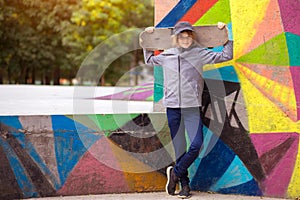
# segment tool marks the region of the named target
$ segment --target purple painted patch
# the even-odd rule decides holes
[[[146,100],[153,95],[153,83],[148,83],[146,84],[134,87],[128,90],[110,95],[103,96],[97,97],[94,99],[103,100],[127,100],[140,101],[144,101]]]
[[[281,16],[285,32],[290,32],[295,34],[300,35],[300,15],[299,11],[300,5],[300,1],[298,0],[278,0],[279,6],[280,6]]]
[[[293,81],[295,94],[297,109],[297,120],[299,120],[300,118],[300,67],[290,67],[290,69]]]
[[[272,166],[272,170],[269,170],[268,174],[266,174],[266,179],[263,181],[264,195],[268,196],[279,197],[285,196],[294,170],[294,166],[298,151],[299,135],[298,133],[266,133],[262,134],[251,134],[251,139],[257,151],[257,153],[262,163],[264,162],[266,166]],[[284,149],[282,153],[281,151],[280,146],[287,141],[292,141],[288,149]],[[276,156],[276,153],[282,155],[280,159],[275,162],[273,162],[272,156]],[[263,156],[265,160],[261,160]]]

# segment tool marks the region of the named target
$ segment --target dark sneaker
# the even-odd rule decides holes
[[[190,188],[188,185],[187,186],[183,186],[182,190],[179,192],[178,197],[184,199],[190,198],[191,197]]]
[[[175,193],[176,188],[176,184],[177,184],[179,180],[176,176],[173,171],[173,167],[171,166],[170,165],[167,169],[166,174],[167,172],[167,177],[166,192],[170,195],[174,195]]]

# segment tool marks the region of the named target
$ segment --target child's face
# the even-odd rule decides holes
[[[188,48],[192,45],[193,41],[192,35],[187,32],[184,31],[184,32],[179,33],[178,38],[178,43],[180,47],[184,48]]]

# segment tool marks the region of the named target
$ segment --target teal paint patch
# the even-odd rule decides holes
[[[252,180],[254,178],[253,177],[247,169],[243,163],[238,157],[239,156],[235,156],[235,157],[231,164],[223,175],[215,184],[211,186],[210,190],[213,191],[218,191],[221,189],[233,187],[246,183]]]
[[[224,81],[233,82],[239,83],[239,80],[235,70],[233,66],[228,66],[217,69],[213,69],[213,70],[206,71],[203,73],[203,77],[206,79],[220,80]]]
[[[229,40],[233,41],[233,35],[232,26],[232,22],[231,22],[227,24],[228,32],[228,36]]]
[[[286,34],[286,38],[288,49],[289,56],[290,60],[290,66],[300,66],[300,36],[288,32],[284,34]]]
[[[200,153],[196,160],[193,163],[188,170],[191,177],[193,177],[195,176],[198,169],[201,163],[201,161],[212,149],[219,139],[216,135],[214,135],[212,131],[204,125],[203,126],[203,134],[204,138],[203,143],[203,148]]]
[[[163,89],[164,81],[163,72],[163,68],[159,66],[155,66],[154,69],[154,95],[153,93],[154,98],[154,102],[159,102],[163,97]]]

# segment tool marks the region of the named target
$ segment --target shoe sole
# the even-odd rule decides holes
[[[183,199],[187,199],[191,198],[192,195],[186,196],[182,196],[178,195],[177,197]]]
[[[174,168],[171,166],[167,168],[167,183],[165,187],[166,193],[170,195],[174,195],[170,193],[169,194],[168,187],[170,182],[171,174],[171,170]]]

